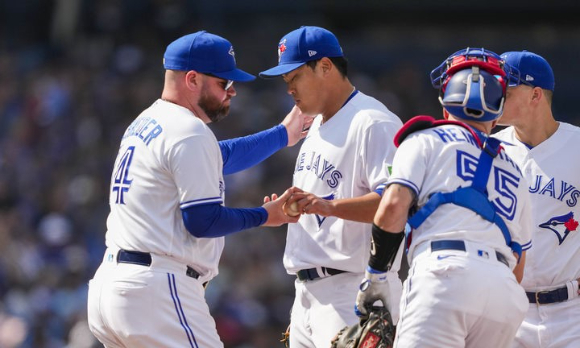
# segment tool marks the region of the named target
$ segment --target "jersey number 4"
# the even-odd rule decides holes
[[[115,204],[125,204],[124,197],[125,193],[129,191],[131,185],[132,179],[128,179],[130,166],[132,161],[135,149],[135,146],[130,146],[121,157],[115,170],[113,178],[112,193],[115,197]]]

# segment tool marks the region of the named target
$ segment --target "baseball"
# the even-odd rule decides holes
[[[298,203],[295,201],[288,205],[285,203],[283,206],[284,213],[289,216],[294,217],[300,215],[300,213],[298,209]]]

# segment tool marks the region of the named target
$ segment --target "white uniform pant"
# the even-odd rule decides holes
[[[190,347],[195,348],[223,347],[216,330],[215,322],[211,316],[205,300],[204,289],[200,281],[186,275],[186,267],[170,259],[152,255],[152,266],[146,266],[116,262],[116,250],[107,249],[104,259],[93,279],[89,282],[88,305],[88,321],[90,329],[97,339],[107,347],[174,348]]]
[[[344,273],[336,275],[305,282],[295,280],[296,295],[291,314],[290,337],[290,348],[329,348],[331,341],[341,329],[359,322],[359,320],[354,311],[356,298],[360,284],[364,277],[364,273]],[[394,295],[393,299],[399,300],[402,290],[402,284],[396,272],[389,272],[389,284]],[[398,319],[398,303],[391,305],[393,320]]]
[[[538,305],[531,303],[523,323],[517,333],[515,342],[513,348],[575,348],[580,347],[580,326],[576,322],[580,317],[580,297],[575,296],[570,300],[558,303]]]
[[[515,335],[528,307],[528,300],[522,287],[518,284],[512,271],[495,257],[495,252],[484,246],[476,249],[483,250],[480,257],[472,244],[466,242],[468,251],[448,250],[432,251],[428,248],[421,252],[416,252],[409,271],[409,275],[403,286],[403,295],[401,301],[401,316],[397,329],[395,347],[404,348],[420,347],[425,348],[431,347],[435,348],[446,347],[497,348],[510,347]]]

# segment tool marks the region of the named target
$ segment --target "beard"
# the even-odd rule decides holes
[[[216,123],[226,117],[229,113],[230,107],[209,94],[204,90],[201,95],[198,104],[200,108],[204,111],[212,123]]]

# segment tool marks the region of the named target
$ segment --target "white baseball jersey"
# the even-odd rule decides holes
[[[439,192],[454,192],[457,188],[470,186],[481,151],[474,138],[466,128],[455,125],[444,125],[412,133],[406,138],[397,150],[393,164],[393,172],[388,183],[399,183],[407,186],[417,193],[419,208],[429,200],[431,194]],[[412,243],[409,249],[409,256],[412,257],[414,248],[423,242],[433,240],[464,240],[484,244],[502,253],[507,257],[512,268],[515,266],[516,261],[498,226],[484,219],[471,210],[452,204],[443,204],[438,207],[428,219],[412,233]],[[520,172],[520,168],[502,151],[493,161],[487,186],[488,198],[494,205],[510,231],[512,240],[519,243],[526,249],[530,244],[530,203],[527,191],[527,185]]]
[[[284,259],[284,264],[289,274],[293,274],[300,270],[322,267],[327,267],[349,272],[311,281],[295,281],[296,295],[291,313],[290,346],[297,348],[328,347],[329,343],[340,329],[359,321],[353,310],[357,291],[369,258],[371,235],[371,224],[345,220],[334,217],[324,217],[313,214],[304,214],[297,223],[289,224]],[[320,115],[316,118],[300,149],[293,177],[293,185],[325,199],[340,199],[358,197],[370,193],[386,182],[395,149],[392,139],[403,123],[381,103],[375,99],[358,92],[336,114],[323,124]],[[388,274],[390,289],[395,299],[401,292],[401,283],[396,272],[400,266],[399,256]],[[389,303],[394,320],[398,320],[398,303]]]
[[[469,209],[450,203],[440,205],[422,224],[413,231],[408,255],[410,266],[409,275],[404,285],[399,322],[395,347],[414,347],[424,345],[425,337],[429,337],[429,347],[508,347],[524,317],[528,304],[523,289],[518,284],[512,271],[517,262],[499,227]],[[419,207],[424,206],[432,194],[454,192],[457,188],[472,186],[482,150],[475,137],[468,129],[461,126],[448,124],[415,132],[408,136],[398,148],[393,163],[393,171],[388,184],[396,183],[405,185],[416,193]],[[492,161],[488,180],[486,186],[488,198],[509,229],[512,240],[527,248],[530,244],[530,204],[526,183],[518,167],[502,150]],[[464,250],[431,248],[432,242],[440,240],[460,240]],[[497,257],[497,251],[509,262],[510,269]]]
[[[377,100],[359,92],[327,122],[321,124],[322,117],[317,117],[302,145],[298,156],[293,177],[293,185],[318,196],[331,200],[357,197],[370,193],[388,180],[388,168],[391,164],[395,149],[393,142],[394,135],[402,125],[401,120]],[[299,270],[323,266],[351,272],[363,272],[367,264],[369,255],[371,232],[370,224],[344,220],[336,217],[324,217],[313,214],[301,215],[299,223],[289,224],[284,260],[284,264],[289,274],[293,274]]]
[[[102,263],[89,283],[88,302],[88,322],[92,333],[108,347],[223,347],[205,299],[203,283],[216,275],[218,263],[224,244],[224,238],[197,238],[190,234],[184,226],[181,209],[204,203],[223,203],[224,189],[222,172],[223,162],[218,142],[208,127],[188,109],[162,100],[158,100],[140,114],[126,130],[122,140],[111,178],[110,205],[111,211],[107,221],[106,250]],[[149,265],[118,262],[119,249],[149,253],[151,260]],[[197,279],[187,271],[188,266],[202,275]],[[155,316],[156,320],[141,320]]]
[[[207,125],[186,108],[159,99],[132,122],[124,134],[111,179],[110,205],[111,211],[107,221],[106,246],[170,256],[185,265],[189,265],[201,274],[200,280],[206,281],[218,274],[218,263],[224,244],[224,238],[196,238],[187,231],[183,222],[181,209],[199,204],[224,202],[223,161],[217,140]]]
[[[567,282],[580,277],[580,229],[578,225],[580,220],[580,157],[578,153],[580,146],[580,128],[566,123],[561,122],[558,129],[551,137],[532,149],[516,139],[513,127],[509,127],[493,135],[507,143],[503,145],[508,154],[519,164],[527,182],[532,202],[533,220],[532,232],[534,247],[528,250],[524,276],[522,284],[527,290],[540,290],[562,286]]]

